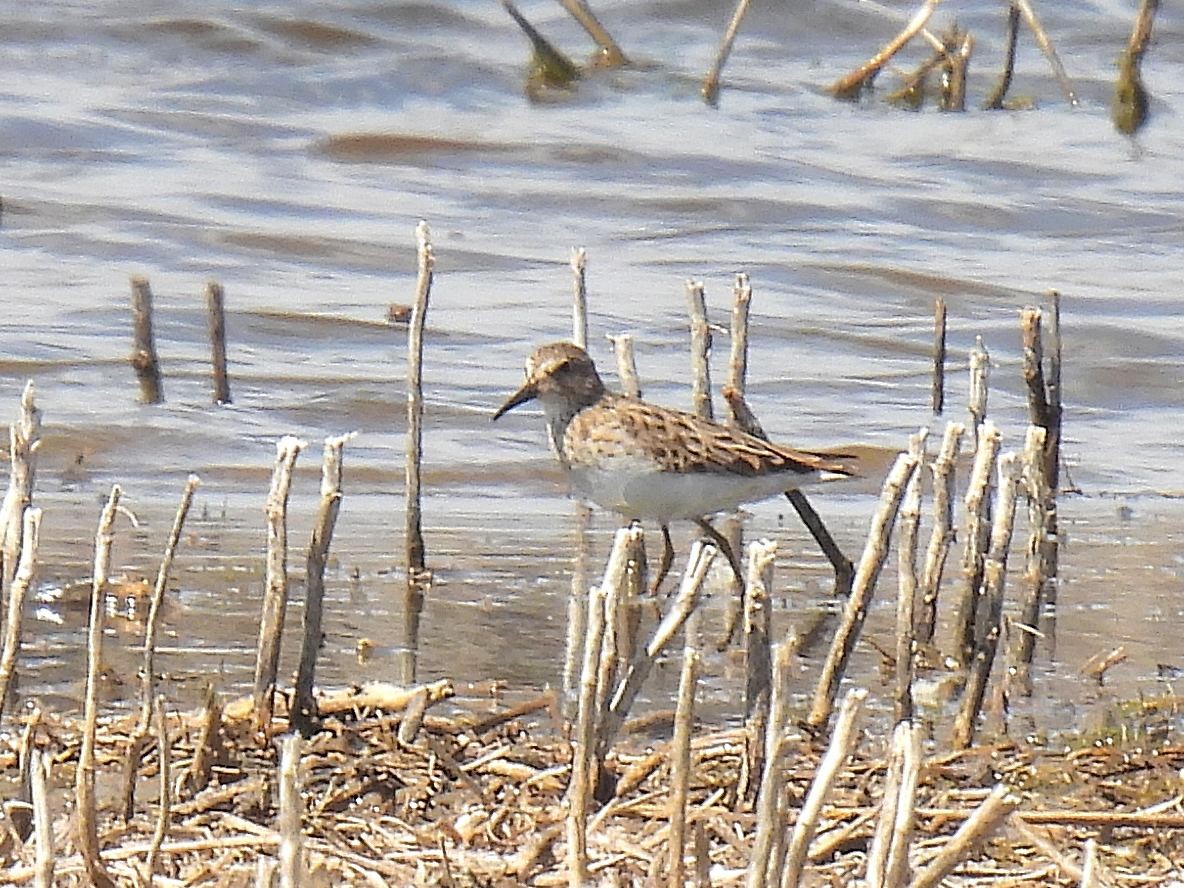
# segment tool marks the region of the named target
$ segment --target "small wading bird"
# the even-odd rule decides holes
[[[579,495],[630,519],[658,521],[663,535],[664,549],[654,590],[658,590],[674,559],[668,523],[681,519],[693,520],[725,553],[738,580],[742,582],[740,564],[728,541],[705,520],[708,515],[736,510],[740,505],[796,490],[829,475],[849,478],[856,472],[838,457],[781,446],[700,417],[607,391],[589,354],[570,342],[557,342],[538,347],[527,360],[525,383],[496,410],[494,421],[517,406],[537,399],[544,409],[550,444]]]

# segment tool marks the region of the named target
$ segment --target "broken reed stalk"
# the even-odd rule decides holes
[[[405,461],[405,543],[407,582],[409,587],[417,585],[423,580],[425,573],[425,551],[421,521],[421,476],[423,401],[422,386],[423,338],[435,262],[428,224],[421,220],[416,227],[418,274],[408,336],[407,417],[407,431]]]
[[[933,504],[934,517],[919,592],[916,637],[918,643],[923,645],[931,643],[935,632],[937,601],[947,556],[954,539],[954,472],[965,427],[961,423],[949,422],[946,427],[939,453],[932,466],[934,499]]]
[[[691,773],[691,741],[693,732],[695,695],[699,671],[700,655],[689,638],[684,648],[682,669],[680,675],[671,749],[669,812],[669,853],[667,883],[672,888],[683,888],[685,881],[685,859],[687,806]]]
[[[211,346],[211,356],[213,383],[213,402],[217,404],[231,404],[231,397],[227,365],[227,357],[224,300],[224,290],[221,284],[216,281],[207,282],[206,293],[208,327]]]
[[[590,507],[580,501],[573,501],[576,539],[565,629],[566,638],[562,685],[565,715],[570,716],[571,703],[576,698],[587,623],[589,536],[589,527],[592,513]]]
[[[884,792],[874,834],[868,854],[866,877],[868,888],[887,888],[906,885],[909,872],[908,849],[915,821],[916,791],[919,778],[921,751],[921,729],[909,719],[897,723],[886,771]]]
[[[746,753],[738,793],[741,797],[748,795],[749,787],[755,789],[765,760],[764,738],[770,712],[771,684],[773,678],[771,654],[771,623],[773,570],[777,547],[776,542],[761,540],[749,544],[745,595],[744,634],[746,682],[744,704]]]
[[[573,275],[573,302],[572,306],[573,328],[572,342],[579,347],[586,350],[588,339],[587,295],[586,280],[587,255],[584,247],[571,249],[570,264]]]
[[[604,721],[595,710],[597,697],[597,681],[599,674],[599,659],[606,621],[605,606],[607,594],[603,588],[594,585],[588,591],[588,631],[585,644],[575,736],[573,742],[570,781],[568,791],[567,846],[567,864],[569,884],[573,888],[580,888],[589,881],[587,853],[587,817],[593,792],[593,773],[597,766],[595,738],[598,724]]]
[[[634,348],[634,337],[630,334],[606,334],[613,348],[621,391],[626,397],[641,398],[641,389],[636,364]]]
[[[748,363],[749,322],[752,294],[752,290],[747,273],[737,273],[733,293],[733,303],[730,318],[730,349],[727,387],[738,393],[741,405],[746,391],[746,378]],[[745,428],[733,400],[727,399],[729,423],[738,428]]]
[[[1005,44],[1004,67],[994,88],[984,104],[984,110],[1004,110],[1004,102],[1013,77],[1020,15],[1020,11],[1015,0],[1011,0],[1009,4],[1005,38]]]
[[[213,770],[221,749],[221,720],[222,710],[215,688],[211,682],[205,689],[205,696],[199,718],[199,729],[190,766],[183,777],[183,786],[191,794],[196,794],[208,786]]]
[[[737,4],[723,36],[713,64],[705,76],[701,89],[701,95],[707,103],[713,106],[718,105],[721,72],[729,56],[743,19],[747,12],[751,0],[737,0]]]
[[[918,463],[915,457],[902,452],[897,458],[883,485],[879,506],[872,519],[866,544],[856,572],[851,595],[845,603],[842,615],[814,693],[807,721],[808,728],[817,733],[822,732],[830,718],[844,672],[861,630],[880,572],[887,557],[892,528],[907,484]]]
[[[945,367],[947,355],[947,305],[945,300],[939,297],[935,300],[934,319],[933,368],[931,390],[931,404],[932,412],[936,415],[941,415],[944,408],[945,376]]]
[[[301,755],[302,743],[299,733],[286,735],[282,742],[278,777],[279,793],[278,830],[281,836],[279,851],[281,888],[301,888],[307,884],[307,875],[305,871],[301,823],[303,809],[298,769]]]
[[[605,625],[602,649],[598,654],[600,672],[597,682],[596,712],[603,712],[607,704],[607,695],[627,669],[635,647],[637,616],[636,599],[639,590],[637,573],[645,570],[644,534],[639,523],[634,522],[629,526],[618,530],[614,538],[614,542],[600,586],[606,592]],[[644,577],[639,588],[644,590]]]
[[[1022,462],[1022,479],[1028,503],[1028,517],[1029,535],[1026,553],[1026,566],[1024,578],[1024,588],[1018,620],[1020,624],[1010,658],[1010,665],[1016,674],[1026,671],[1032,660],[1038,631],[1037,627],[1049,579],[1044,556],[1048,532],[1048,511],[1049,492],[1044,470],[1044,451],[1045,429],[1031,424],[1027,430]]]
[[[984,563],[981,598],[973,629],[974,651],[969,663],[969,674],[960,710],[954,720],[953,741],[955,748],[968,749],[974,734],[974,727],[983,701],[1002,630],[1002,616],[1007,562],[1012,538],[1021,463],[1018,455],[1011,451],[998,460],[999,496],[992,525],[989,551]]]
[[[115,883],[107,871],[100,854],[97,830],[97,801],[95,791],[95,749],[98,712],[98,689],[100,672],[103,666],[102,653],[106,591],[114,533],[114,523],[120,507],[121,487],[117,484],[112,487],[109,498],[101,514],[96,536],[90,607],[87,652],[87,669],[84,696],[84,721],[76,774],[78,846],[88,876],[95,888],[115,888]]]
[[[147,278],[136,276],[131,278],[131,305],[133,317],[134,345],[129,359],[138,380],[140,389],[140,402],[147,404],[158,404],[164,400],[160,367],[153,334],[153,295]]]
[[[768,719],[761,738],[748,737],[747,742],[763,747],[763,765],[759,773],[759,789],[755,808],[756,830],[746,881],[747,888],[762,888],[779,884],[785,850],[784,839],[789,806],[783,800],[786,783],[785,761],[787,756],[787,745],[783,734],[791,716],[791,663],[801,643],[793,635],[773,649]]]
[[[975,648],[975,626],[984,572],[984,558],[990,539],[991,517],[991,484],[1002,437],[992,421],[986,421],[983,425],[965,496],[964,548],[962,562],[961,592],[956,611],[955,635],[951,655],[963,664],[967,663]]]
[[[849,100],[856,100],[863,90],[869,87],[883,67],[923,28],[933,13],[940,0],[924,0],[921,6],[902,31],[898,34],[879,52],[863,65],[836,81],[830,88],[831,94],[838,99]]]
[[[969,856],[973,849],[988,838],[1019,805],[1021,800],[1019,796],[1012,793],[1006,785],[998,784],[987,797],[964,822],[928,865],[910,882],[910,888],[937,888],[950,873]]]
[[[630,62],[618,45],[583,0],[560,0],[562,6],[585,30],[597,45],[599,50],[594,61],[595,66],[613,68],[628,66]]]
[[[699,416],[709,419],[713,418],[710,377],[710,367],[711,335],[707,317],[704,286],[700,281],[688,280],[686,284],[686,290],[690,320],[692,384],[692,411]]]
[[[924,455],[928,429],[923,428],[910,438],[909,455],[917,460],[917,468],[909,479],[899,514],[900,529],[898,543],[898,591],[896,618],[895,721],[900,722],[913,717],[912,689],[913,664],[916,648],[915,628],[916,596],[918,585],[916,559],[921,508]]]
[[[155,715],[159,762],[159,808],[156,823],[144,867],[146,884],[152,885],[159,853],[167,836],[172,815],[171,772],[171,747],[168,736],[165,697],[158,696],[155,703]]]
[[[50,753],[31,750],[31,787],[35,843],[34,876],[33,880],[36,888],[52,888],[53,882],[55,854],[53,844],[53,831],[47,789],[52,758]]]
[[[955,26],[954,32],[956,44],[945,56],[945,74],[942,91],[941,110],[946,111],[961,112],[965,110],[965,100],[968,65],[973,49],[974,42],[973,37],[968,31],[962,32]]]
[[[1021,314],[1021,331],[1023,350],[1023,374],[1027,390],[1030,423],[1045,430],[1042,453],[1045,490],[1043,523],[1044,537],[1041,546],[1041,567],[1046,585],[1045,596],[1049,602],[1055,602],[1056,595],[1055,580],[1058,571],[1057,514],[1056,494],[1059,488],[1060,441],[1062,424],[1061,379],[1060,296],[1053,290],[1049,332],[1053,344],[1046,377],[1040,309],[1027,308]]]
[[[255,729],[269,736],[282,633],[286,613],[288,585],[287,570],[287,510],[295,461],[307,443],[286,435],[277,442],[277,454],[266,508],[267,526],[267,551],[265,587],[252,695]]]
[[[974,442],[976,449],[979,443],[981,425],[986,420],[989,391],[990,357],[981,336],[977,336],[975,345],[969,353],[969,368],[970,378],[968,400],[968,411],[970,415]]]
[[[5,709],[21,643],[24,603],[36,572],[42,512],[41,508],[29,507],[24,510],[20,555],[15,574],[8,589],[7,614],[4,626],[3,648],[0,654],[0,714]]]
[[[858,740],[856,721],[861,707],[868,694],[866,689],[854,688],[847,693],[841,705],[831,740],[812,781],[797,818],[788,846],[780,883],[785,886],[799,886],[802,882],[809,844],[816,830],[823,806],[841,767],[853,750]]]
[[[41,411],[36,407],[34,383],[29,380],[23,389],[17,421],[10,426],[9,482],[0,510],[0,557],[3,561],[3,574],[0,578],[0,593],[9,586],[17,569],[22,547],[22,535],[26,509],[31,505],[35,481],[37,452],[40,448]]]
[[[1068,104],[1072,107],[1076,107],[1078,103],[1072,84],[1051,41],[1042,26],[1029,0],[1014,0],[1025,22],[1032,31],[1038,45],[1048,61],[1056,79]]]
[[[303,616],[303,635],[291,716],[294,727],[304,736],[311,736],[317,725],[318,714],[313,693],[316,661],[322,642],[322,623],[325,586],[324,573],[342,497],[343,456],[344,446],[358,434],[354,432],[343,435],[327,437],[324,442],[320,502],[307,553],[305,606]]]
[[[1159,7],[1159,0],[1141,0],[1128,44],[1118,58],[1118,76],[1112,108],[1112,118],[1117,130],[1126,135],[1132,135],[1139,130],[1146,121],[1149,110],[1150,98],[1141,78],[1141,64],[1151,37],[1154,17]]]

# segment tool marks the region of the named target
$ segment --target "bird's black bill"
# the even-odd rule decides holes
[[[495,421],[503,415],[515,407],[534,399],[537,395],[537,388],[533,382],[527,382],[504,402],[492,416],[492,421]]]

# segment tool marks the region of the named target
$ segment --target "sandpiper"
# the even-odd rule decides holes
[[[727,542],[706,520],[706,516],[795,490],[828,475],[846,477],[856,472],[838,457],[778,445],[701,417],[607,391],[587,351],[569,342],[557,342],[538,347],[527,360],[525,383],[495,411],[494,420],[521,404],[537,399],[544,409],[551,446],[578,494],[629,519],[657,520],[663,533],[664,549],[654,590],[660,586],[674,558],[668,523],[682,519],[694,520],[727,556],[739,580],[741,573],[737,557]]]

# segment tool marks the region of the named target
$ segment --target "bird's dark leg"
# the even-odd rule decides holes
[[[829,561],[835,573],[835,594],[840,595],[849,595],[852,589],[854,573],[854,567],[851,561],[843,555],[818,514],[809,503],[805,495],[799,490],[789,490],[785,495]]]
[[[674,558],[674,552],[669,530],[668,525],[664,523],[660,525],[663,537],[664,546],[661,560],[655,581],[651,590],[651,594],[656,594],[660,588],[665,578],[669,572]]]
[[[700,528],[727,558],[732,568],[737,582],[743,587],[744,580],[742,568],[736,554],[727,539],[704,519],[700,518],[694,520]]]

